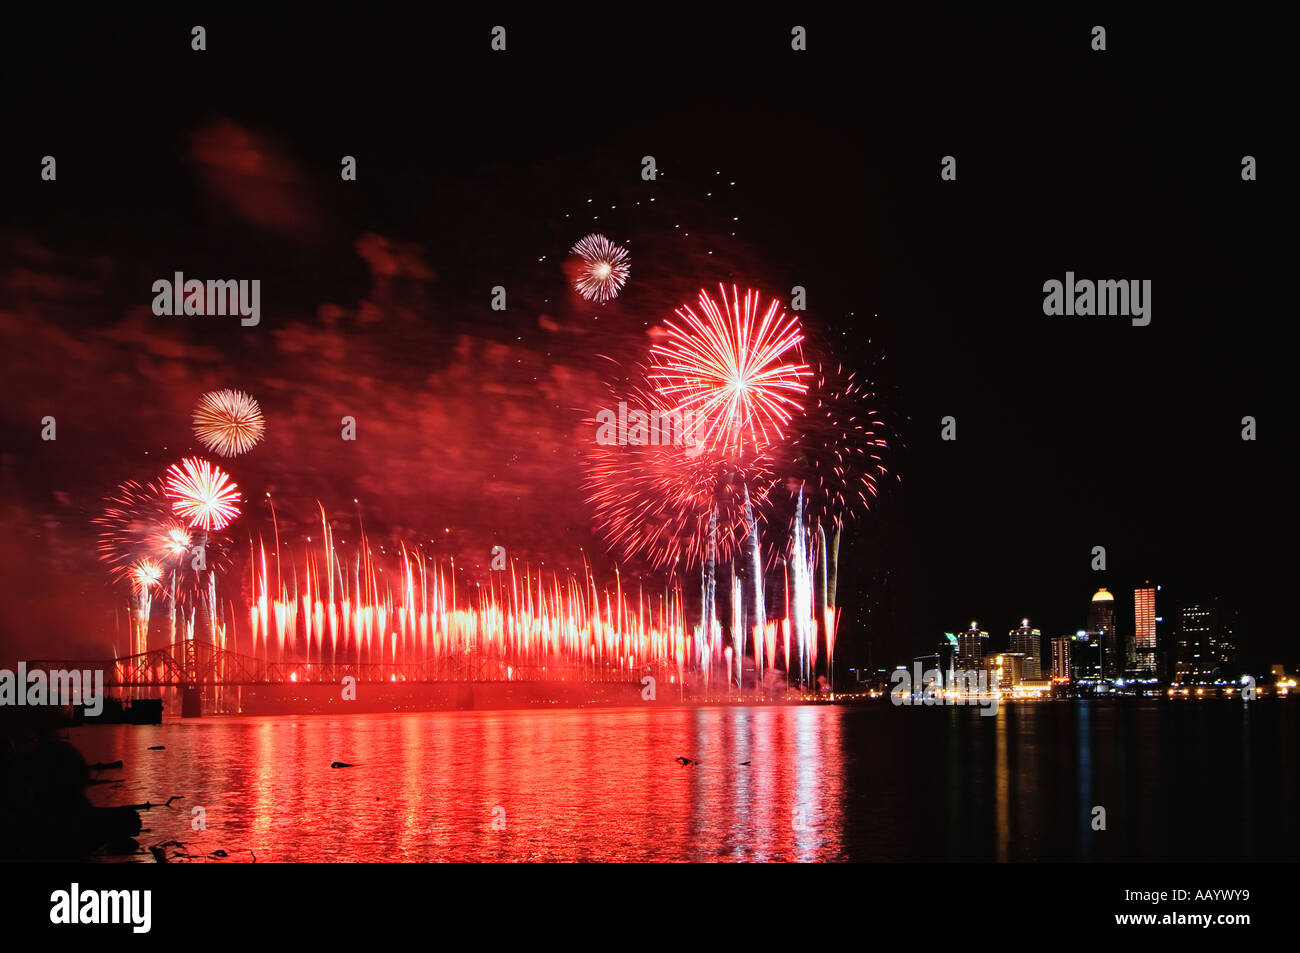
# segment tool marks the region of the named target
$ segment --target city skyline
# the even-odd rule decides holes
[[[1264,676],[1277,666],[1286,669],[1295,662],[1282,658],[1246,663],[1242,658],[1243,645],[1249,646],[1240,627],[1240,611],[1214,596],[1173,597],[1163,594],[1163,587],[1146,580],[1132,588],[1134,612],[1126,616],[1116,610],[1120,601],[1105,585],[1097,588],[1080,617],[1086,621],[1075,626],[1062,626],[1060,631],[1039,626],[1027,616],[1003,638],[993,639],[976,618],[968,626],[950,631],[928,647],[951,645],[953,666],[976,668],[991,655],[1012,654],[1026,658],[1025,679],[1031,681],[1057,675],[1057,642],[1085,636],[1095,644],[1097,633],[1114,624],[1104,641],[1104,655],[1117,651],[1119,660],[1105,659],[1105,678],[1114,681],[1178,681],[1184,677],[1203,678],[1217,670],[1232,678],[1250,668],[1255,676]],[[874,670],[877,674],[890,670],[878,666]]]

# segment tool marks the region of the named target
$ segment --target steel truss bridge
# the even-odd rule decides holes
[[[424,684],[460,682],[563,682],[639,684],[647,674],[666,684],[669,676],[676,672],[676,663],[668,659],[632,666],[606,662],[519,662],[488,655],[472,654],[403,662],[271,661],[230,651],[190,639],[147,652],[108,660],[51,659],[27,662],[27,671],[103,670],[105,686],[133,689],[179,688],[192,690],[213,687],[292,685],[340,685],[347,676],[359,683]]]

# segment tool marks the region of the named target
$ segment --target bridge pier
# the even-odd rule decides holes
[[[201,689],[197,686],[185,686],[182,690],[182,718],[196,718],[202,716],[202,702]]]

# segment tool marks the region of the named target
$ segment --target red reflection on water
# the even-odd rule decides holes
[[[73,731],[73,739],[89,760],[124,760],[124,786],[91,788],[96,804],[159,802],[176,793],[186,799],[148,812],[143,845],[179,840],[196,859],[222,848],[235,860],[284,861],[408,861],[845,860],[840,712],[828,707],[761,707],[413,713],[409,714],[206,719],[154,727],[100,726]],[[191,830],[191,810],[205,808],[207,830]],[[682,767],[678,756],[700,762]],[[338,760],[355,767],[330,768]]]

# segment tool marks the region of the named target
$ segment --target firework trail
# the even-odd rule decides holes
[[[240,496],[237,487],[224,472],[207,461],[196,457],[189,457],[168,468],[164,476],[164,489],[171,500],[173,511],[187,521],[190,528],[199,528],[205,532],[223,529],[239,515]]]
[[[725,286],[718,286],[721,304],[702,289],[698,298],[699,315],[689,305],[676,309],[676,320],[666,320],[667,342],[652,346],[651,383],[677,412],[689,411],[706,422],[702,439],[706,448],[727,456],[764,455],[780,440],[793,414],[799,412],[810,372],[805,364],[796,362],[803,337],[798,321],[782,312],[775,298],[762,312],[760,292],[750,289],[741,296],[734,285],[729,301]]]
[[[156,557],[160,555],[160,533],[172,519],[168,500],[159,485],[127,481],[119,486],[116,495],[108,499],[106,511],[94,521],[99,527],[99,557],[109,566],[112,579],[129,585],[130,655],[146,651],[153,595],[162,588],[163,571]]]
[[[790,544],[789,572],[793,597],[791,606],[792,622],[799,659],[801,683],[806,683],[811,655],[813,648],[810,638],[815,639],[815,633],[810,633],[812,618],[812,582],[807,528],[803,515],[803,497],[801,491],[797,499],[795,519]]]
[[[221,456],[232,457],[247,452],[261,440],[265,432],[265,422],[259,403],[248,394],[233,388],[205,393],[200,399],[193,414],[193,427],[195,435],[205,447]]]
[[[469,658],[492,663],[478,670],[505,681],[519,676],[519,666],[567,665],[594,675],[613,670],[632,672],[655,661],[683,665],[691,650],[684,637],[681,590],[665,590],[662,602],[624,593],[620,582],[615,591],[599,591],[588,569],[582,577],[541,572],[514,564],[491,585],[472,588],[468,602],[457,596],[455,561],[449,568],[430,559],[419,549],[401,544],[388,565],[381,565],[363,531],[351,558],[338,550],[324,508],[320,507],[322,539],[305,553],[304,574],[280,570],[280,559],[256,543],[251,554],[248,615],[253,653],[273,662],[302,662],[304,677],[318,663],[394,666],[410,662],[445,664],[449,673]]]
[[[789,488],[794,514],[789,518],[792,538],[796,532],[795,522],[802,514],[807,534],[810,599],[817,606],[811,614],[813,632],[820,630],[826,640],[828,676],[833,677],[833,652],[839,617],[836,600],[840,543],[844,522],[864,516],[873,506],[890,472],[886,461],[893,446],[873,389],[842,368],[819,366],[807,396],[805,412],[792,421],[787,441],[779,448],[774,465],[781,483]],[[814,659],[817,647],[815,633],[809,647]]]
[[[616,297],[627,279],[630,269],[630,255],[626,248],[616,245],[602,234],[594,233],[588,235],[575,244],[570,252],[580,258],[580,267],[575,282],[575,289],[587,300],[603,303]]]

